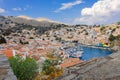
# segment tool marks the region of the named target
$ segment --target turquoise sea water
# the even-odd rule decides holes
[[[81,46],[82,50],[83,48],[83,53],[81,58],[79,59],[84,60],[88,60],[94,58],[98,58],[107,56],[113,53],[111,52],[113,51],[111,51],[107,49],[93,48],[89,47],[85,47]]]

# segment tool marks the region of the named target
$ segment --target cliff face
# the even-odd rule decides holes
[[[65,70],[64,74],[62,74],[64,75],[55,80],[119,80],[120,78],[120,51],[119,51],[115,53],[114,53],[111,55],[107,57],[96,59],[95,59],[81,63],[82,64],[78,64],[74,66],[70,67],[66,69]]]
[[[11,69],[8,61],[6,57],[2,54],[0,54],[0,80],[17,80],[16,76],[13,74],[12,69]]]

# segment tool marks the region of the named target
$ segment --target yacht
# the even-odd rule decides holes
[[[77,51],[76,53],[72,53],[70,56],[78,58],[83,56],[82,55],[83,51],[79,50],[81,51]]]

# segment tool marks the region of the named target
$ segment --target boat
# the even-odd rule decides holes
[[[78,58],[83,56],[82,55],[83,51],[77,51],[76,53],[72,53],[70,56]]]
[[[73,49],[73,47],[66,49],[64,49],[65,53],[70,57],[74,57],[77,58],[82,57],[83,49],[78,46],[74,47]]]

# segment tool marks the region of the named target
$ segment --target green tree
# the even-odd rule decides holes
[[[52,67],[53,69],[52,63],[53,61],[48,59],[44,61],[43,66],[42,72],[46,75],[49,75],[52,71],[53,73]]]
[[[58,65],[58,60],[46,59],[43,63],[42,73],[43,75],[47,75],[48,77],[48,79],[46,80],[52,80],[57,77],[62,75],[63,71],[62,67],[61,69],[54,66]]]
[[[116,40],[119,40],[120,42],[120,35],[118,35],[117,37],[116,35]]]
[[[115,27],[112,31],[112,33],[115,32],[116,28]]]
[[[22,57],[18,56],[13,57],[9,58],[9,61],[14,73],[18,79],[19,80],[34,80],[37,75],[38,71],[37,72],[38,67],[36,61],[35,60],[30,58],[26,58],[25,61]]]
[[[99,29],[102,31],[106,28],[104,26]]]
[[[30,39],[34,39],[34,37],[30,37]]]
[[[109,38],[109,41],[114,41],[116,39],[114,35],[113,37],[112,33]]]

